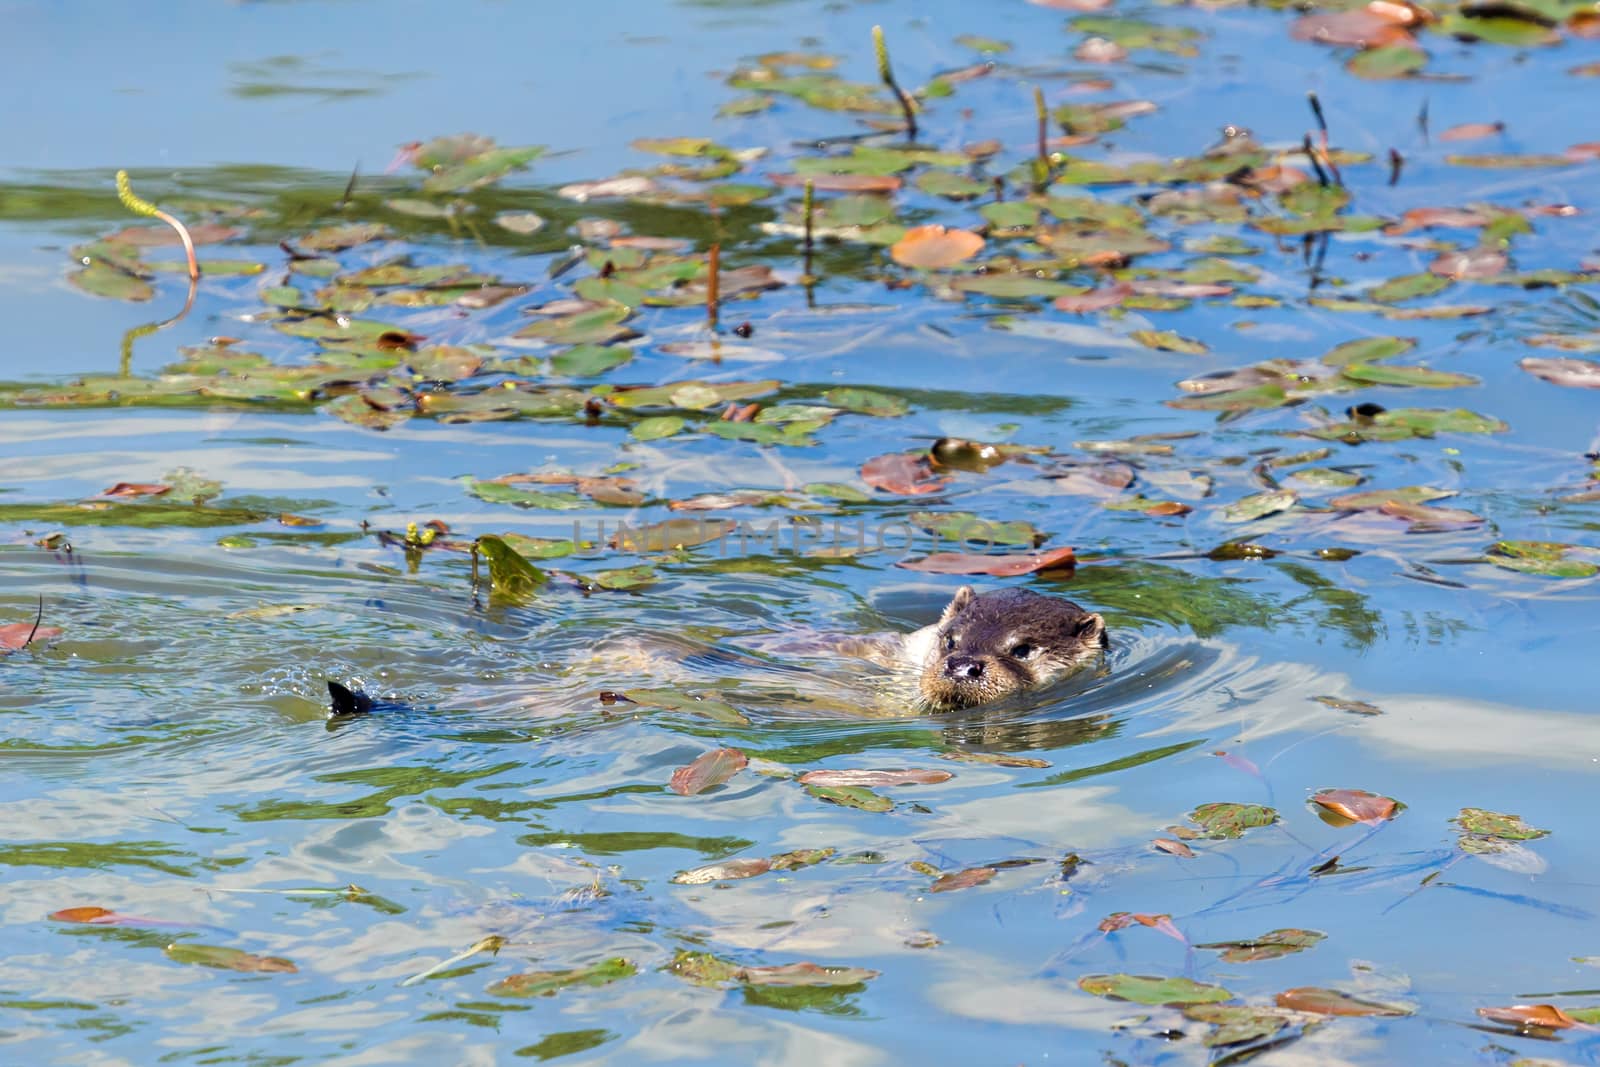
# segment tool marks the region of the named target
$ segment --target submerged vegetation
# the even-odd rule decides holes
[[[1553,790],[1574,780],[1560,739],[1593,730],[1557,708],[1513,740],[1484,693],[1445,710],[1373,663],[1441,648],[1502,655],[1507,606],[1572,622],[1593,598],[1600,460],[1563,396],[1600,386],[1600,270],[1581,204],[1505,174],[1593,174],[1595,141],[1514,149],[1500,120],[1432,129],[1425,105],[1403,147],[1344,128],[1333,92],[1308,95],[1300,124],[1140,142],[1168,105],[1118,82],[1170,75],[1220,42],[1183,10],[1111,15],[1089,0],[1037,0],[1063,10],[1072,63],[996,37],[957,37],[970,62],[899,81],[882,27],[871,32],[877,84],[846,77],[868,52],[770,51],[723,72],[727,99],[699,130],[634,140],[635,166],[562,185],[537,180],[553,149],[460,132],[403,145],[388,174],[312,174],[239,167],[137,173],[115,177],[0,184],[0,221],[77,219],[68,283],[131,312],[116,368],[34,368],[0,383],[0,419],[178,415],[184,458],[93,469],[96,492],[44,495],[0,475],[0,575],[0,668],[14,686],[0,752],[39,769],[149,752],[167,838],[101,813],[104,833],[50,812],[52,768],[21,798],[0,866],[26,882],[11,916],[47,952],[72,935],[96,968],[204,967],[219,981],[290,983],[282,1008],[378,987],[411,1027],[541,1033],[518,1054],[554,1058],[627,1043],[686,1004],[806,1018],[815,1055],[836,1037],[900,1048],[908,994],[940,1009],[924,1040],[973,1050],[972,1019],[1025,1032],[970,1057],[1020,1059],[1061,1025],[1093,1035],[1082,1061],[1236,1063],[1305,1041],[1309,1056],[1386,1063],[1441,1045],[1507,1063],[1600,1024],[1592,983],[1567,976],[1594,914],[1569,891],[1593,872],[1540,880],[1584,814],[1551,809]],[[1106,667],[1025,708],[920,718],[808,636],[925,622],[960,576],[1031,583],[1102,610],[1116,640]],[[1252,13],[1280,34],[1337,48],[1347,75],[1450,88],[1460,49],[1533,49],[1600,36],[1600,18],[1580,4],[1420,5],[1375,1],[1363,7]],[[315,431],[370,465],[317,497],[275,495],[198,465],[210,449],[296,450]],[[106,1033],[152,1022],[72,980],[72,1000],[15,1001],[39,1026],[78,1011]],[[397,700],[379,714],[320,726],[325,675],[358,675]],[[237,770],[208,766],[178,793],[160,766],[246,731]],[[1533,794],[1453,772],[1487,752],[1559,784]],[[1459,944],[1452,925],[1488,926],[1531,927],[1528,945]],[[173,347],[151,338],[195,310],[222,332]],[[833,114],[841,133],[795,142],[784,122],[810,109]],[[262,1032],[244,1024],[218,1045],[249,1059]],[[591,1027],[532,1021],[547,997]],[[59,965],[17,964],[19,998]],[[135,325],[135,305],[177,306],[176,317]],[[289,1062],[330,1047],[299,1032]],[[1421,931],[1385,941],[1395,910]],[[126,224],[117,203],[165,225]]]

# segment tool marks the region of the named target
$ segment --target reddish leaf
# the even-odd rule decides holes
[[[1571,387],[1588,388],[1600,388],[1600,363],[1576,358],[1564,357],[1527,357],[1518,363],[1522,369],[1552,384]]]
[[[1104,932],[1116,932],[1136,923],[1145,927],[1154,929],[1178,941],[1187,943],[1186,937],[1176,928],[1168,914],[1153,914],[1118,912],[1110,915],[1100,923],[1098,928]]]
[[[905,495],[922,495],[939,492],[953,481],[934,472],[929,456],[922,454],[893,453],[868,460],[861,468],[861,478],[875,489]]]
[[[1478,279],[1495,277],[1505,272],[1508,266],[1508,257],[1500,250],[1479,248],[1463,251],[1442,253],[1433,260],[1429,267],[1431,274],[1457,279]]]
[[[1152,845],[1158,850],[1183,858],[1194,858],[1195,854],[1189,846],[1180,841],[1167,838],[1157,838],[1152,841]]]
[[[984,238],[973,232],[960,229],[949,229],[937,224],[911,228],[891,249],[892,258],[902,265],[925,270],[939,270],[953,266],[975,256],[984,246]]]
[[[1491,216],[1482,211],[1469,208],[1440,207],[1436,208],[1421,208],[1409,210],[1403,215],[1400,222],[1385,227],[1384,233],[1390,235],[1402,235],[1419,229],[1434,228],[1481,228],[1491,221]]]
[[[107,236],[102,240],[143,247],[154,247],[182,244],[181,239],[175,230],[168,225],[152,226],[134,225]],[[199,245],[224,241],[236,236],[241,232],[235,228],[213,223],[201,223],[187,228],[193,243]]]
[[[1523,1028],[1566,1029],[1580,1024],[1560,1008],[1550,1004],[1530,1004],[1476,1009],[1478,1015],[1491,1021],[1507,1023]]]
[[[1094,289],[1084,293],[1064,295],[1056,298],[1052,305],[1058,310],[1065,312],[1083,314],[1107,309],[1118,305],[1134,294],[1133,286],[1126,283],[1118,283],[1114,285]]]
[[[900,561],[896,565],[908,569],[930,573],[962,575],[985,575],[997,577],[1014,577],[1054,567],[1069,566],[1075,562],[1074,550],[1070,547],[1062,547],[1044,552],[1012,555],[990,555],[959,553],[935,553],[916,560]]]
[[[93,906],[81,906],[59,910],[50,914],[49,918],[56,921],[89,924],[116,924],[122,917],[110,909]]]
[[[0,653],[19,650],[27,645],[51,639],[61,635],[63,631],[59,628],[39,625],[36,630],[34,622],[0,625]]]
[[[1318,792],[1311,798],[1312,802],[1336,814],[1353,821],[1374,825],[1393,818],[1397,812],[1398,805],[1394,799],[1361,790],[1329,789]]]
[[[729,780],[748,764],[748,759],[740,750],[729,748],[718,748],[704,754],[688,765],[675,770],[671,777],[669,788],[674,792],[684,796],[695,795]]]
[[[1339,1016],[1402,1016],[1412,1014],[1409,1008],[1364,1000],[1336,990],[1316,987],[1298,987],[1279,994],[1276,999],[1277,1007],[1316,1014]]]
[[[802,774],[799,779],[802,784],[835,787],[863,786],[868,787],[942,783],[954,777],[951,772],[933,769],[910,769],[906,770],[813,770]]]
[[[929,892],[943,892],[957,890],[985,884],[996,875],[998,869],[991,867],[977,867],[942,876],[935,880],[929,888]]]
[[[103,497],[124,498],[133,498],[145,496],[157,496],[170,492],[171,486],[162,484],[135,483],[119,482],[98,495]]]
[[[887,175],[845,174],[818,174],[812,175],[781,174],[769,176],[774,183],[780,186],[803,186],[809,180],[816,191],[891,193],[900,189],[903,183],[899,178]]]
[[[1500,122],[1487,123],[1478,122],[1461,124],[1447,128],[1438,134],[1438,140],[1442,142],[1475,140],[1503,133],[1506,124]]]
[[[1334,12],[1319,12],[1306,15],[1297,20],[1289,30],[1294,39],[1334,45],[1351,45],[1368,48],[1415,43],[1411,33],[1400,23],[1372,9],[1374,4],[1365,9]]]

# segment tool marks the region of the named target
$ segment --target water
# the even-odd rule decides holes
[[[7,4],[9,83],[31,93],[0,180],[0,383],[0,625],[43,619],[63,634],[0,658],[1,1042],[14,1063],[829,1062],[1303,1063],[1596,1062],[1591,1030],[1517,1035],[1475,1011],[1526,1002],[1593,1007],[1594,867],[1583,804],[1600,749],[1590,698],[1595,582],[1509,570],[1495,542],[1558,542],[1578,565],[1593,558],[1592,395],[1519,370],[1537,333],[1589,334],[1591,281],[1543,289],[1465,281],[1406,307],[1486,303],[1484,316],[1399,322],[1318,302],[1428,267],[1444,240],[1471,247],[1476,230],[1333,234],[1314,287],[1301,243],[1239,222],[1138,216],[1173,249],[1134,257],[1134,269],[1194,266],[1184,242],[1240,237],[1256,249],[1238,291],[1279,301],[1079,316],[916,282],[875,245],[824,244],[809,293],[794,239],[764,230],[799,198],[793,189],[746,206],[568,200],[557,188],[662,161],[627,147],[634,138],[691,135],[770,153],[721,181],[766,183],[855,121],[786,100],[749,119],[714,118],[734,68],[765,52],[802,47],[839,56],[844,76],[872,82],[869,28],[881,22],[906,85],[973,62],[961,32],[1013,41],[1000,70],[927,105],[922,140],[941,150],[998,137],[1004,174],[1032,150],[1034,84],[1051,104],[1146,98],[1161,108],[1079,152],[1089,159],[1198,156],[1227,122],[1288,148],[1313,124],[1302,94],[1318,92],[1338,147],[1379,157],[1343,166],[1356,213],[1392,218],[1417,207],[1569,203],[1592,212],[1593,165],[1488,170],[1450,164],[1450,152],[1554,153],[1595,136],[1563,105],[1591,41],[1540,51],[1425,37],[1435,80],[1361,81],[1340,68],[1346,53],[1288,39],[1292,14],[1160,7],[1120,13],[1202,30],[1192,57],[1145,51],[1108,68],[1073,59],[1067,13],[1025,5],[605,4],[574,9],[333,2],[97,10]],[[901,397],[905,415],[839,414],[799,448],[693,434],[639,441],[634,410],[455,424],[417,416],[379,433],[298,398],[115,404],[217,334],[285,369],[342,360],[326,377],[369,381],[439,345],[480,345],[512,380],[563,383],[516,330],[623,251],[553,276],[581,219],[597,217],[775,270],[786,286],[722,307],[722,360],[687,358],[709,335],[699,307],[640,309],[632,361],[574,386],[773,380],[758,403],[822,405],[842,385]],[[826,635],[905,631],[933,620],[961,582],[1026,584],[1104,613],[1114,642],[1103,664],[1046,693],[959,714],[919,714],[878,667],[827,654]],[[400,354],[339,353],[273,329],[264,288],[325,284],[291,270],[277,242],[347,221],[382,221],[393,239],[337,253],[343,271],[394,261],[460,265],[530,288],[490,310],[374,304],[355,313],[427,336]],[[193,221],[226,200],[243,235],[201,253],[268,264],[259,276],[206,275],[190,315],[151,334],[184,303],[180,275],[159,274],[149,303],[95,298],[68,285],[69,249],[128,224],[109,187],[115,169]],[[1391,364],[1469,373],[1482,383],[1434,390],[1371,386],[1230,418],[1168,406],[1181,380],[1389,333],[1418,341]],[[1195,979],[1260,1010],[1298,987],[1334,988],[1411,1014],[1349,1018],[1285,1013],[1277,1036],[1207,1047],[1207,1022],[1085,990],[1116,973]],[[529,171],[469,193],[459,227],[383,205],[419,195],[417,171],[382,172],[399,144],[467,130],[552,150]],[[1077,569],[1006,580],[931,575],[895,565],[939,548],[916,517],[929,510],[1026,523],[1078,553]],[[435,519],[458,541],[500,532],[588,542],[527,599],[475,587],[465,552],[407,550],[375,535]],[[1041,450],[920,497],[872,490],[862,463],[942,437],[1011,442]],[[1348,445],[1303,435],[1357,402],[1485,412],[1510,430]],[[644,505],[518,509],[469,494],[465,481],[539,469],[630,478]],[[145,523],[158,497],[113,513],[60,510],[120,482],[159,483],[180,467],[222,484],[207,510]],[[1434,533],[1325,502],[1340,493],[1430,485],[1481,520]],[[827,803],[794,779],[812,769],[952,771],[941,784],[880,787],[888,813]],[[614,530],[684,517],[744,522],[747,537],[646,555],[605,548]],[[1577,270],[1594,249],[1583,214],[1511,236],[1515,270]],[[1232,840],[1189,839],[1191,859],[1156,849],[1214,801],[1272,806],[1280,818]],[[1452,820],[1464,807],[1519,814],[1549,836],[1465,852]],[[1327,788],[1372,790],[1405,806],[1372,826],[1324,822],[1307,798]],[[1326,934],[1308,951],[1247,963],[1199,946],[1286,928]],[[719,746],[740,749],[750,766],[698,797],[668,791],[673,772]],[[803,850],[834,850],[792,870],[682,885],[681,871]],[[977,208],[909,188],[896,195],[903,221],[978,226]],[[404,703],[367,720],[327,723],[328,678]],[[527,999],[493,984],[526,972],[574,972],[618,957],[629,964]],[[1293,510],[1235,524],[1220,509],[1277,481],[1300,492]],[[758,969],[803,962],[877,974],[793,987]],[[1053,193],[1135,205],[1166,186],[1061,186]],[[1499,118],[1509,129],[1484,142],[1440,143],[1445,126]],[[1142,346],[1136,330],[1171,330],[1210,349],[1194,356]],[[667,506],[740,488],[766,498],[722,511]],[[1360,486],[1316,487],[1286,476],[1309,465],[1360,475]],[[684,952],[755,970],[698,985]],[[631,591],[596,587],[597,575],[644,563],[654,579]],[[496,212],[534,210],[549,221],[531,238],[492,225]],[[1164,517],[1109,507],[1140,494],[1193,509]],[[110,374],[115,384],[41,405],[42,391]],[[672,408],[691,422],[716,423],[720,402]],[[983,257],[1043,255],[992,235]],[[822,483],[851,485],[866,504],[806,492]],[[1270,197],[1246,203],[1252,220],[1286,214]],[[1087,443],[1171,435],[1109,454]],[[1325,446],[1328,456],[1273,468],[1272,459]],[[363,174],[348,208],[334,207],[356,162]],[[1387,184],[1387,148],[1407,158],[1401,182]],[[491,936],[504,942],[437,969]],[[246,521],[197,522],[225,507]]]

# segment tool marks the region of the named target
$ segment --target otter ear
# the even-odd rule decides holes
[[[1102,616],[1097,613],[1087,613],[1077,622],[1075,634],[1084,644],[1104,648],[1108,647],[1108,642],[1105,630],[1105,624]]]
[[[973,599],[974,595],[972,587],[964,585],[957,590],[950,602],[943,611],[940,621],[941,625],[947,624],[963,611]]]

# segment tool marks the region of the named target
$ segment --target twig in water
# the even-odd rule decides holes
[[[1420,107],[1417,118],[1417,122],[1425,147],[1429,142],[1429,101],[1425,98]]]
[[[1327,175],[1318,159],[1316,150],[1313,144],[1309,132],[1304,136],[1303,149],[1311,164],[1322,187],[1326,188],[1330,183]]]
[[[909,141],[916,142],[918,134],[918,128],[911,99],[898,85],[893,76],[882,27],[874,25],[872,32],[874,46],[880,79],[894,94],[903,112],[907,128]]]
[[[39,604],[35,622],[27,637],[20,647],[26,647],[31,643],[39,628],[42,621],[43,605],[42,594],[39,598]]]
[[[1329,151],[1328,127],[1322,107],[1315,91],[1307,93],[1309,103],[1319,127],[1321,148],[1324,161],[1332,174],[1335,182],[1340,187],[1344,186],[1342,177]]]
[[[353,169],[342,196],[334,205],[335,209],[341,210],[349,205],[359,176],[359,161]]]
[[[1398,183],[1404,163],[1402,155],[1395,148],[1390,148],[1388,153],[1390,165],[1390,176],[1388,184],[1392,187]]]
[[[192,280],[198,280],[200,273],[193,241],[188,230],[181,221],[133,193],[126,170],[118,170],[115,179],[119,200],[127,209],[136,214],[160,219],[172,227],[178,233],[186,253],[189,276]]]

